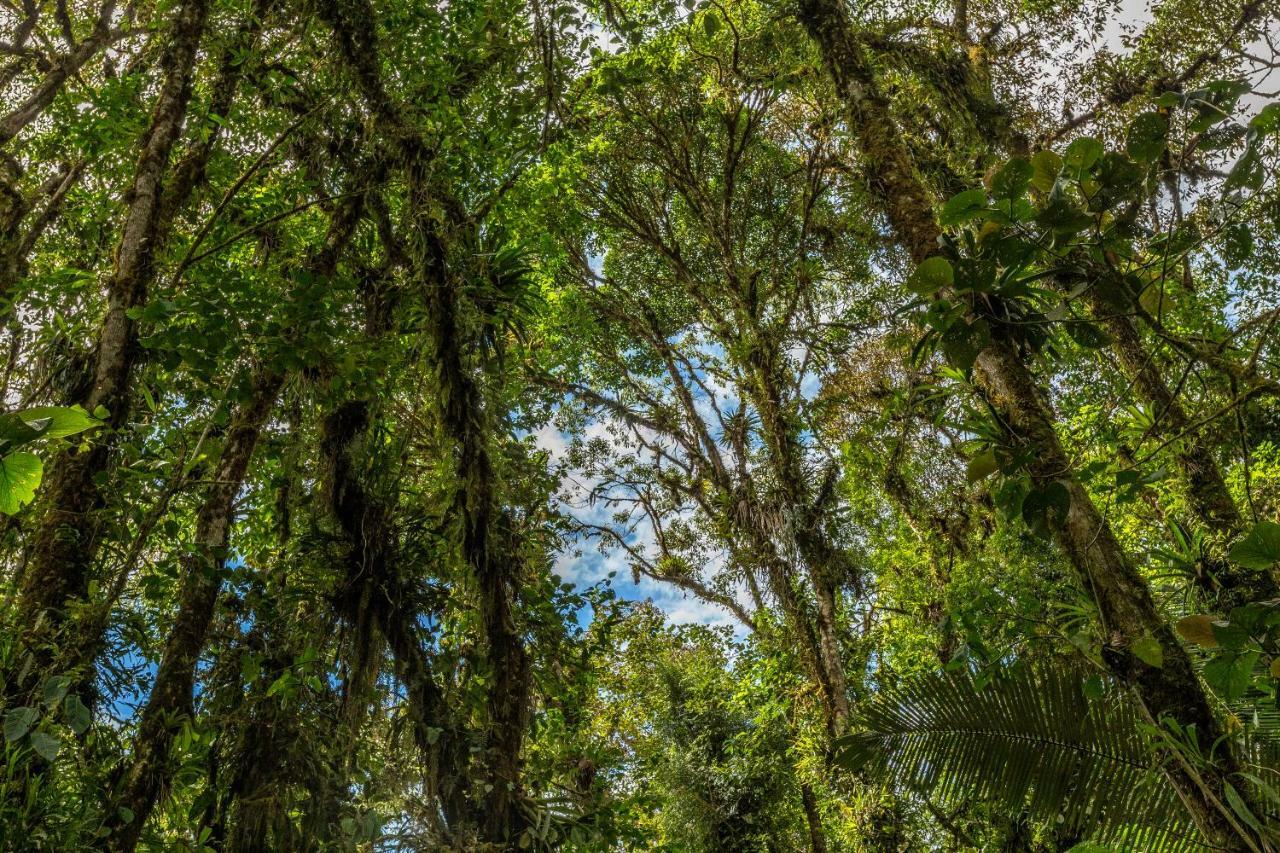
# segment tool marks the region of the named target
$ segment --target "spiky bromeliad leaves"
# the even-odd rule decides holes
[[[999,803],[1007,809],[1057,824],[1075,836],[1152,850],[1201,850],[1194,825],[1173,791],[1161,778],[1158,752],[1152,745],[1140,709],[1121,691],[1108,692],[1094,699],[1086,696],[1077,673],[1021,666],[980,685],[969,671],[931,673],[884,689],[859,707],[853,733],[842,739],[837,757],[839,764],[936,800],[957,801],[970,796]]]

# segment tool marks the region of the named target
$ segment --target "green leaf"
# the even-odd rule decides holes
[[[1252,681],[1252,670],[1259,657],[1257,652],[1238,654],[1234,652],[1226,652],[1216,657],[1204,666],[1203,675],[1206,682],[1227,701],[1234,701],[1245,695]]]
[[[975,483],[994,473],[998,468],[997,460],[993,450],[987,450],[976,455],[969,461],[966,471],[966,478],[969,483]]]
[[[1155,637],[1145,636],[1135,641],[1131,647],[1132,653],[1140,660],[1150,666],[1158,668],[1163,667],[1164,651],[1160,643]]]
[[[1212,81],[1202,88],[1186,94],[1182,102],[1196,111],[1196,116],[1188,125],[1188,131],[1193,134],[1203,133],[1215,125],[1229,118],[1241,96],[1250,91],[1251,85],[1248,81],[1228,80]]]
[[[715,10],[707,12],[703,16],[702,23],[705,34],[709,37],[713,36],[721,29],[722,23],[718,14]]]
[[[955,322],[941,335],[940,344],[949,362],[958,369],[967,373],[972,367],[980,352],[990,344],[990,330],[988,325],[983,319],[978,319],[970,324],[962,320]]]
[[[13,515],[32,500],[42,479],[43,467],[41,460],[33,454],[26,452],[14,452],[0,459],[0,513]]]
[[[1256,144],[1251,139],[1243,153],[1232,168],[1223,186],[1227,190],[1245,188],[1257,190],[1261,188],[1266,176],[1266,169]]]
[[[9,743],[20,739],[27,733],[38,718],[38,712],[36,708],[30,707],[17,707],[7,711],[4,718],[3,729],[4,738]]]
[[[1035,169],[1031,162],[1021,157],[1014,157],[1005,163],[993,177],[991,183],[992,194],[998,198],[1010,199],[1019,197],[1025,192],[1035,173]]]
[[[1104,331],[1095,325],[1082,321],[1067,323],[1067,332],[1075,342],[1082,347],[1090,349],[1097,349],[1107,346],[1111,339]]]
[[[1280,524],[1264,520],[1257,523],[1251,531],[1230,549],[1229,558],[1234,562],[1247,568],[1263,571],[1268,570],[1280,560]]]
[[[1254,830],[1260,836],[1264,837],[1268,834],[1261,825],[1256,817],[1236,790],[1230,783],[1224,782],[1223,786],[1225,795],[1229,805],[1234,813]]]
[[[1280,103],[1271,103],[1264,107],[1249,123],[1249,128],[1264,136],[1280,132]]]
[[[1126,150],[1130,157],[1141,163],[1150,163],[1159,158],[1166,146],[1166,139],[1169,128],[1168,118],[1159,112],[1145,112],[1136,117],[1129,127],[1126,142]]]
[[[58,704],[66,695],[70,685],[70,678],[64,674],[46,678],[42,688],[44,702],[47,707],[51,708]]]
[[[1040,150],[1033,155],[1030,162],[1033,168],[1033,175],[1030,184],[1042,192],[1048,193],[1054,187],[1063,165],[1063,158],[1051,150]]]
[[[1210,623],[1210,629],[1218,646],[1230,650],[1239,650],[1250,642],[1249,632],[1241,625],[1234,622],[1222,620],[1215,620]]]
[[[1072,170],[1078,176],[1084,174],[1100,159],[1104,152],[1104,148],[1098,140],[1090,137],[1081,137],[1070,143],[1065,151],[1063,161],[1065,166]]]
[[[270,697],[282,692],[290,690],[293,688],[294,679],[291,673],[286,672],[274,680],[267,690],[266,696]]]
[[[68,695],[64,702],[64,711],[69,727],[78,735],[83,734],[90,726],[92,721],[90,712],[87,706],[76,695]]]
[[[954,271],[950,261],[940,256],[935,256],[926,259],[918,265],[907,280],[907,287],[912,291],[922,296],[931,296],[938,291],[951,286],[954,281]]]
[[[30,742],[34,751],[47,761],[51,762],[55,760],[61,748],[62,743],[60,739],[44,732],[36,732],[31,735]]]
[[[1066,518],[1070,507],[1070,493],[1063,483],[1054,481],[1041,488],[1034,489],[1024,497],[1021,509],[1024,520],[1033,531],[1042,536],[1047,538],[1050,532],[1051,526]]]
[[[961,192],[946,202],[938,218],[939,224],[945,227],[957,225],[974,218],[982,213],[987,208],[987,196],[985,191],[980,189],[972,189]]]
[[[0,441],[11,447],[16,447],[41,437],[50,424],[47,420],[43,420],[22,417],[22,413],[15,412],[0,416]]]
[[[101,422],[92,417],[79,406],[74,407],[39,407],[22,410],[18,414],[29,423],[34,420],[49,420],[49,427],[43,431],[41,438],[59,438],[77,434],[100,426]]]

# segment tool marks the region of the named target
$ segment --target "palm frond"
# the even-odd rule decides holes
[[[942,802],[955,802],[974,795],[1101,842],[1119,842],[1146,850],[1200,850],[1195,828],[1171,787],[1163,780],[1136,706],[1119,690],[1093,699],[1085,697],[1078,673],[1021,665],[979,686],[970,672],[934,673],[882,690],[859,705],[855,733],[843,739],[838,759],[843,764]]]

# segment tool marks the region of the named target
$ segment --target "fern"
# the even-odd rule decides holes
[[[1094,699],[1085,698],[1078,675],[1055,670],[1021,666],[979,686],[969,672],[935,673],[883,690],[859,706],[856,733],[841,740],[838,761],[848,767],[947,803],[974,795],[1101,842],[1122,843],[1131,849],[1162,850],[1200,849],[1195,828],[1173,790],[1162,777],[1137,708],[1119,690]]]

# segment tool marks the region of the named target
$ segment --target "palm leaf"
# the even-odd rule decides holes
[[[1022,665],[979,686],[970,672],[934,673],[882,690],[860,705],[856,715],[856,733],[842,739],[837,760],[849,768],[947,803],[975,796],[1100,841],[1148,850],[1199,849],[1195,829],[1172,787],[1162,777],[1137,708],[1118,690],[1092,700],[1084,695],[1078,673]]]

